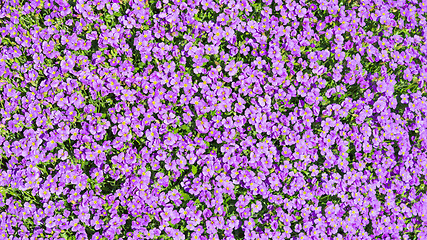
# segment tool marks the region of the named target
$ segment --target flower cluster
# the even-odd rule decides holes
[[[62,0],[5,0],[0,10],[0,239],[339,239],[427,239],[427,197],[425,184],[427,173],[427,44],[426,1],[380,0],[341,1],[309,0],[187,0],[89,0],[66,1]]]

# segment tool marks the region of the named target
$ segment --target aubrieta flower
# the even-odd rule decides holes
[[[164,237],[175,239],[248,239],[323,238],[344,239],[356,236],[363,238],[424,238],[426,218],[422,207],[426,197],[422,190],[426,166],[425,147],[426,73],[422,32],[412,30],[425,28],[425,4],[383,3],[364,3],[359,8],[339,6],[335,1],[301,2],[265,0],[259,7],[251,1],[209,2],[158,1],[151,12],[146,0],[114,1],[97,0],[92,2],[77,1],[75,5],[64,2],[8,2],[0,13],[5,22],[1,28],[0,67],[0,156],[8,160],[0,166],[0,185],[7,193],[2,195],[0,236],[7,238],[13,231],[17,239],[27,238],[134,239]],[[11,226],[21,226],[17,232]]]

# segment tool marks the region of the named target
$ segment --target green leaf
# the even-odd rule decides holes
[[[189,126],[187,125],[183,125],[180,127],[184,130],[186,130],[184,131],[188,133],[190,130]]]
[[[192,167],[192,171],[194,175],[197,173],[197,167],[193,165]]]
[[[184,193],[181,194],[184,201],[186,201],[190,200],[190,196],[188,194]]]

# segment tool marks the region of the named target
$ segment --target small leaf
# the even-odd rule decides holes
[[[186,201],[190,200],[190,196],[186,193],[183,193],[181,194],[184,201]]]

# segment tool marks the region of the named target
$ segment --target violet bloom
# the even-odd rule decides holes
[[[200,120],[196,120],[196,125],[200,133],[208,133],[209,131],[210,126],[210,122],[205,118],[204,117]]]
[[[49,190],[44,188],[40,188],[39,192],[39,196],[43,199],[45,200],[49,199],[51,195]]]
[[[46,228],[50,228],[51,229],[55,227],[57,222],[55,218],[56,217],[50,217],[46,219]]]
[[[164,175],[162,172],[158,172],[156,175],[157,180],[158,178],[158,183],[164,187],[167,187],[169,184],[169,177]]]
[[[385,109],[386,105],[386,103],[384,101],[380,100],[376,101],[373,105],[373,106],[376,111],[376,112],[380,113]]]
[[[61,61],[60,65],[62,70],[62,71],[67,72],[71,71],[73,68],[75,64],[73,60],[68,59],[66,60]]]
[[[171,146],[175,144],[177,140],[177,138],[175,134],[171,133],[167,133],[164,138],[164,140],[165,138],[164,143],[167,145]]]
[[[118,3],[114,2],[112,3],[114,4],[107,4],[107,8],[110,15],[114,14],[114,12],[118,12],[120,9],[120,5]]]

